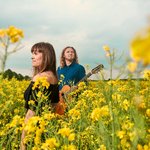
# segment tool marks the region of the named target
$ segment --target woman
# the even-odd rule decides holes
[[[32,80],[25,92],[24,95],[25,101],[25,107],[27,110],[27,112],[25,116],[25,122],[26,124],[28,120],[35,115],[37,104],[38,106],[38,102],[36,98],[37,88],[33,90],[33,86],[36,81],[37,80],[41,77],[46,77],[47,81],[50,85],[47,90],[45,87],[44,92],[48,94],[48,100],[52,107],[55,108],[55,106],[58,102],[59,100],[59,96],[58,81],[56,73],[56,59],[55,52],[53,46],[49,43],[39,42],[41,43],[36,43],[36,44],[32,46],[31,50],[32,56],[33,76]],[[23,140],[25,136],[25,131],[22,132],[21,141],[21,150],[23,150],[25,149],[25,145],[23,144]],[[35,106],[30,106],[29,103],[30,99],[31,100],[35,101]]]
[[[59,90],[61,90],[64,85],[74,86],[75,85],[86,75],[85,72],[85,68],[81,65],[78,63],[78,58],[76,50],[72,47],[68,46],[64,48],[61,54],[60,61],[60,66],[59,66],[57,71],[58,77],[60,81]]]

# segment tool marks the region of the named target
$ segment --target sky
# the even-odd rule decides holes
[[[24,37],[22,41],[23,48],[18,52],[13,54],[8,57],[6,69],[10,68],[11,69],[19,73],[26,75],[31,75],[32,70],[31,61],[31,55],[30,50],[33,45],[38,42],[47,42],[51,43],[54,47],[56,52],[57,62],[57,66],[59,66],[59,60],[62,49],[67,46],[73,46],[76,50],[78,54],[80,64],[84,66],[88,65],[92,68],[99,64],[103,64],[107,69],[108,65],[105,55],[105,53],[102,48],[106,44],[110,46],[111,48],[116,50],[116,54],[123,54],[123,56],[118,63],[121,63],[129,57],[130,46],[130,41],[138,30],[144,27],[148,24],[148,19],[150,15],[150,0],[0,0],[0,28],[6,28],[12,25],[16,26],[24,31]]]

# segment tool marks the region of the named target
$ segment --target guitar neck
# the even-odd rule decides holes
[[[92,74],[92,72],[90,72],[85,76],[80,80],[80,81],[75,84],[75,86],[79,84],[79,83],[84,81],[88,79],[86,78],[89,78]]]
[[[90,72],[85,76],[78,82],[73,86],[71,87],[70,90],[65,93],[65,95],[69,94],[71,92],[75,89],[77,88],[75,87],[74,86],[77,86],[79,83],[84,81],[92,75],[92,72]]]
[[[71,92],[75,89],[76,89],[75,86],[76,86],[81,82],[86,81],[86,79],[90,77],[92,74],[97,72],[104,68],[105,67],[101,64],[91,70],[87,75],[86,75],[78,82],[73,86],[71,87],[69,91],[64,94],[65,95],[69,94]]]

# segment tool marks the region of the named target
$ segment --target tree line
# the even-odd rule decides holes
[[[1,74],[3,78],[12,79],[12,78],[16,78],[18,80],[28,80],[32,79],[28,76],[27,75],[23,76],[22,74],[18,73],[15,72],[10,69],[8,69],[2,73],[0,73],[0,76]]]

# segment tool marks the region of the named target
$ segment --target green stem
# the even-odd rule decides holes
[[[110,80],[112,80],[112,74],[113,62],[112,56],[110,55],[109,59],[110,57]]]
[[[112,109],[112,102],[110,100],[109,107],[110,113],[112,121],[112,125],[111,123],[112,129],[112,150],[116,149],[115,148],[115,132],[114,121],[114,117]]]
[[[4,72],[6,64],[6,61],[8,56],[8,52],[9,42],[9,38],[7,38],[6,45],[5,49],[4,48],[4,52],[5,50],[3,58],[2,59],[2,74]]]

